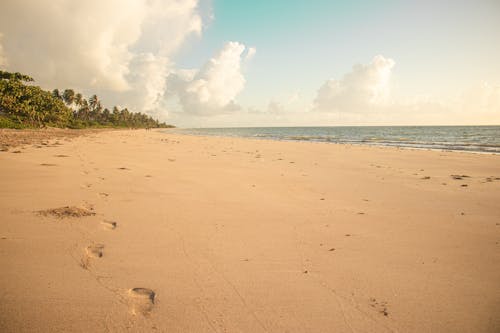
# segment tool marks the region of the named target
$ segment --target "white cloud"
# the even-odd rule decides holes
[[[325,82],[318,91],[317,96],[314,102],[315,106],[315,110],[329,112],[343,111],[360,113],[366,111],[373,106],[378,106],[388,102],[388,98],[390,90],[389,81],[392,69],[395,63],[392,59],[379,55],[374,57],[371,63],[367,65],[354,65],[352,71],[339,80],[331,79]]]
[[[280,95],[270,100],[267,106],[267,108],[264,112],[280,114],[288,114],[300,112],[303,112],[308,109],[302,102],[300,93],[296,91],[296,92],[285,94]],[[262,112],[264,111],[254,110],[254,112]]]
[[[3,36],[0,47],[0,62],[2,54],[8,65],[3,60],[3,64],[8,70],[24,72],[34,77],[38,83],[47,88],[74,88],[89,93],[97,93],[105,103],[117,103],[129,106],[139,111],[153,110],[159,107],[166,85],[165,78],[171,69],[170,60],[172,55],[189,35],[200,35],[202,27],[201,17],[197,10],[198,0],[95,0],[77,1],[69,0],[47,1],[31,1],[3,0],[0,12],[0,32]]]
[[[351,71],[339,80],[328,80],[319,88],[312,110],[337,115],[336,122],[340,124],[402,124],[406,125],[471,124],[483,124],[500,123],[500,86],[491,85],[486,83],[474,86],[463,93],[459,98],[424,96],[414,96],[404,99],[391,96],[390,85],[391,73],[395,63],[392,59],[380,55],[375,57],[369,65],[355,65]]]
[[[286,112],[285,106],[281,103],[277,101],[273,100],[271,100],[268,105],[267,110],[268,113],[275,113],[277,114]]]
[[[249,61],[250,60],[255,56],[256,52],[256,48],[254,47],[250,47],[249,49],[248,47],[247,55],[245,57],[245,61]]]
[[[160,111],[166,87],[166,78],[172,66],[168,58],[150,53],[144,53],[138,55],[133,58],[129,66],[130,72],[127,76],[131,89],[121,94],[115,94],[116,103],[120,103],[120,100],[127,100],[130,108],[138,110],[148,110],[149,114]]]
[[[206,115],[228,112],[240,109],[234,100],[237,95],[243,90],[246,82],[242,72],[242,66],[244,62],[255,54],[255,48],[246,48],[243,44],[236,42],[228,42],[217,55],[212,58],[197,72],[189,71],[185,71],[173,74],[169,77],[169,89],[174,91],[178,94],[179,100],[185,112]]]

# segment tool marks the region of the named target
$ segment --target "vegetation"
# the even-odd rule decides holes
[[[112,110],[102,107],[100,99],[95,94],[86,100],[81,93],[76,93],[71,89],[66,89],[61,93],[57,88],[50,92],[29,83],[34,81],[32,77],[19,73],[11,73],[0,70],[0,128],[38,128],[47,126],[65,128],[110,127],[155,128],[165,128],[174,126],[161,123],[146,114],[130,112],[127,108],[121,109],[115,106]]]

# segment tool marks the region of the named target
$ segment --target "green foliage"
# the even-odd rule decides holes
[[[0,78],[1,80],[5,79],[10,80],[15,80],[20,81],[31,82],[35,80],[29,76],[25,75],[22,74],[18,72],[14,73],[11,73],[3,71],[0,70]]]
[[[21,124],[28,127],[40,127],[46,125],[58,127],[62,127],[70,120],[71,114],[71,110],[60,100],[54,99],[50,93],[37,86],[27,85],[24,82],[28,77],[17,73],[5,79],[0,80],[0,114],[8,118],[13,122]],[[1,72],[0,75],[6,78],[5,72]]]
[[[65,89],[62,94],[56,88],[52,92],[44,91],[40,87],[28,84],[34,80],[30,77],[20,73],[11,73],[0,70],[0,128],[32,128],[49,126],[56,127],[82,128],[93,127],[131,127],[135,128],[166,127],[174,127],[163,123],[160,123],[149,116],[141,113],[132,113],[125,109],[120,110],[115,106],[112,112],[107,109],[103,109],[100,101],[95,94],[87,101],[80,93],[76,93],[71,89]]]
[[[72,105],[74,101],[75,97],[75,94],[73,90],[71,89],[65,89],[62,96],[64,101],[67,105]]]
[[[0,116],[0,128],[20,129],[26,128],[23,125],[14,121],[9,118],[2,116]]]

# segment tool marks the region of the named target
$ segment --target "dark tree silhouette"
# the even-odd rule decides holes
[[[28,83],[35,81],[30,77],[20,73],[11,73],[0,70],[0,127],[23,128],[43,127],[47,126],[76,128],[95,127],[129,127],[138,128],[161,127],[174,127],[160,122],[144,114],[131,112],[126,108],[120,110],[117,106],[113,107],[112,112],[108,109],[103,107],[97,95],[92,95],[88,101],[80,93],[76,93],[71,89],[65,89],[62,94],[57,88],[51,92],[43,90],[39,87]]]

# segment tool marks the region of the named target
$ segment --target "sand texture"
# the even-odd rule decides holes
[[[500,332],[500,156],[314,143],[260,141],[247,139],[186,136],[152,130],[94,132],[44,145],[30,141],[0,145],[9,149],[0,153],[0,332]]]
[[[42,148],[45,146],[54,146],[61,145],[63,141],[69,141],[74,137],[105,131],[100,129],[86,129],[76,130],[53,128],[44,128],[46,129],[32,130],[24,130],[0,129],[0,152],[5,152],[9,151],[14,153],[18,153],[22,152],[22,149],[29,145],[35,148]],[[18,149],[20,145],[22,148]]]

